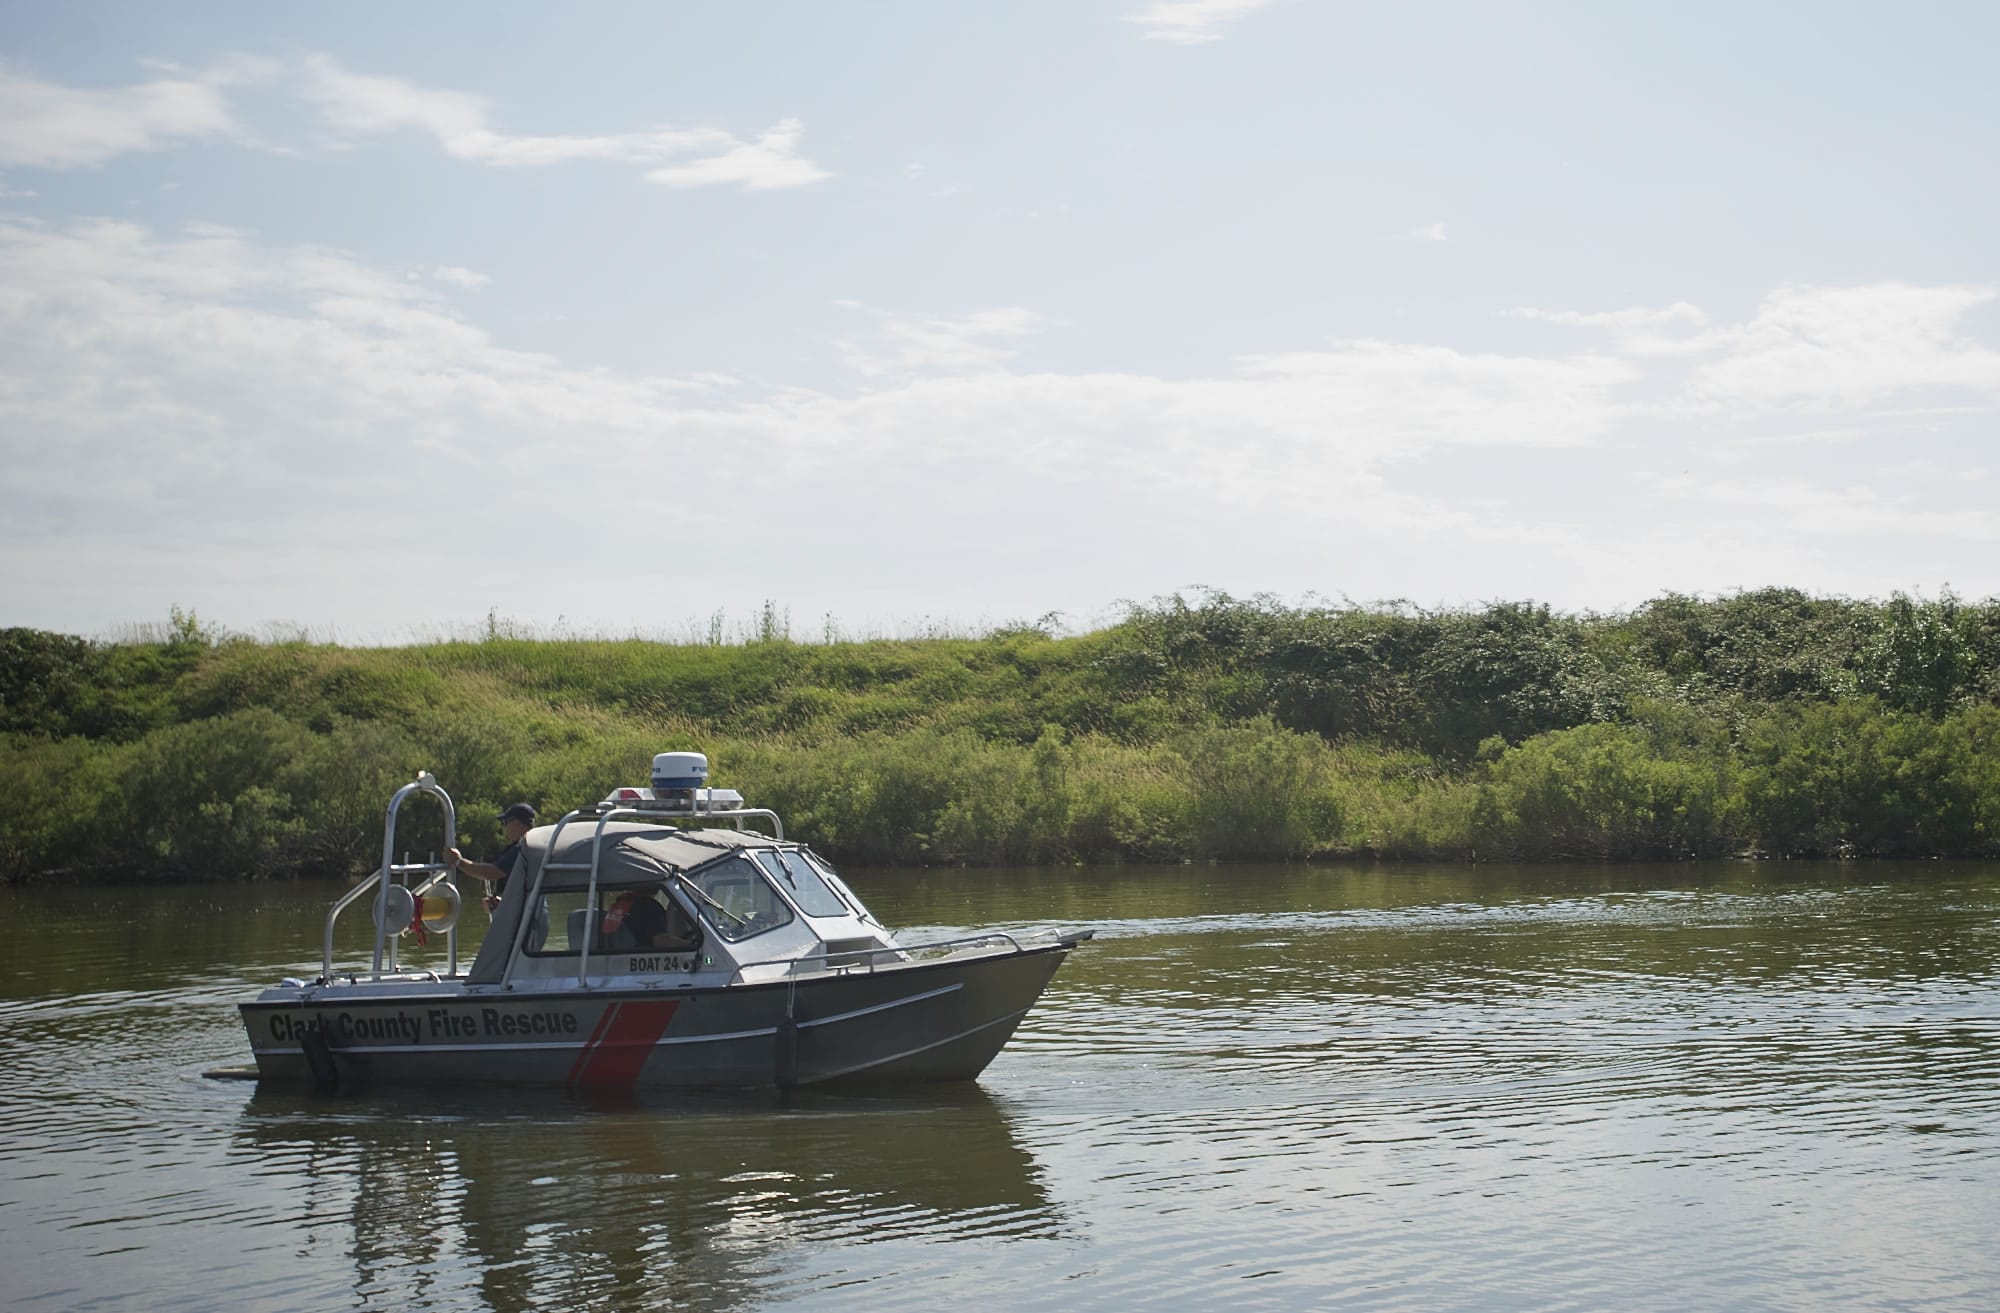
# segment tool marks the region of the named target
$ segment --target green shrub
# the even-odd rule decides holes
[[[1769,714],[1754,724],[1745,744],[1744,804],[1758,841],[1773,853],[1801,855],[1989,855],[2000,851],[2000,712],[1984,705],[1936,721],[1924,714],[1891,711],[1869,698],[1845,703],[1798,706]]]
[[[312,733],[263,707],[171,726],[149,734],[125,756],[117,781],[116,829],[134,846],[134,858],[145,854],[170,872],[209,878],[257,875],[284,868],[295,856],[306,826],[290,799],[273,786],[282,773],[312,751]]]
[[[0,740],[0,878],[11,880],[62,870],[87,869],[104,865],[111,847],[105,813],[114,809],[122,748],[77,738],[37,741],[10,737]]]
[[[1721,823],[1728,806],[1728,777],[1715,764],[1657,756],[1645,732],[1637,727],[1601,724],[1551,732],[1504,750],[1487,763],[1473,818],[1474,842],[1483,854],[1535,859],[1653,860],[1718,855],[1726,851],[1730,840]]]

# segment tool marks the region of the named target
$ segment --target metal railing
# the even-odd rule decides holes
[[[406,888],[420,914],[424,895],[442,883],[458,893],[447,865],[441,862],[399,863],[394,860],[396,825],[401,806],[412,794],[423,793],[437,798],[444,810],[444,834],[456,837],[455,808],[452,801],[427,770],[395,793],[386,808],[382,864],[376,871],[337,900],[327,917],[324,930],[323,977],[330,980],[333,975],[333,944],[335,923],[342,912],[373,888],[375,892],[375,940],[370,978],[379,980],[385,973],[385,956],[390,973],[397,965],[397,943],[405,926],[389,924],[388,905],[390,887]],[[456,919],[446,932],[449,962],[448,974],[456,976],[458,968]],[[413,886],[397,882],[413,875],[425,876]]]
[[[997,930],[959,938],[915,944],[835,950],[793,958],[743,964],[739,971],[752,967],[785,965],[789,977],[813,973],[808,964],[819,963],[818,972],[843,973],[864,968],[871,975],[878,965],[895,965],[927,960],[942,960],[982,945],[1000,946],[1017,953],[1025,950],[1012,933]]]

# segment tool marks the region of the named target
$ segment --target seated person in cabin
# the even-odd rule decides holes
[[[693,928],[677,906],[671,909],[662,905],[652,889],[632,888],[621,891],[605,911],[601,924],[602,940],[606,951],[642,951],[653,949],[674,952],[685,951],[695,947]]]

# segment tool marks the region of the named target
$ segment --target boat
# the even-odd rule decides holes
[[[708,787],[705,756],[677,751],[654,758],[651,787],[625,787],[525,834],[478,950],[461,970],[457,936],[463,901],[449,862],[396,860],[398,822],[410,800],[429,796],[443,809],[444,834],[457,835],[455,805],[428,771],[395,792],[386,809],[382,865],[338,900],[326,916],[321,975],[309,981],[292,977],[239,1005],[260,1080],[329,1087],[467,1082],[622,1089],[804,1086],[974,1080],[1001,1050],[1070,952],[1093,932],[995,930],[907,943],[876,919],[826,859],[787,837],[775,811],[747,806],[738,791]],[[372,893],[374,950],[366,967],[335,968],[336,923]],[[403,960],[407,941],[427,945],[442,936],[443,960],[427,969]]]

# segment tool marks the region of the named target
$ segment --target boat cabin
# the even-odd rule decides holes
[[[529,983],[542,990],[569,978],[588,987],[613,976],[746,983],[819,970],[837,970],[895,946],[892,939],[824,860],[803,846],[747,830],[672,826],[631,819],[630,808],[614,808],[602,817],[580,812],[529,832],[479,953],[465,977],[468,985]]]
[[[622,988],[726,986],[888,965],[908,956],[825,861],[802,844],[785,841],[782,821],[771,810],[747,807],[735,790],[705,787],[708,760],[700,753],[672,752],[655,757],[651,787],[626,787],[526,834],[475,960],[461,975],[456,938],[461,899],[444,863],[394,861],[397,818],[407,799],[428,794],[444,808],[446,833],[457,830],[452,801],[427,771],[395,793],[386,814],[383,867],[336,902],[326,921],[324,982],[333,980],[334,926],[344,908],[373,892],[377,941],[369,981],[408,977],[460,984],[474,991],[597,989],[614,982]],[[447,936],[447,973],[403,971],[398,964],[398,940],[428,930]]]

